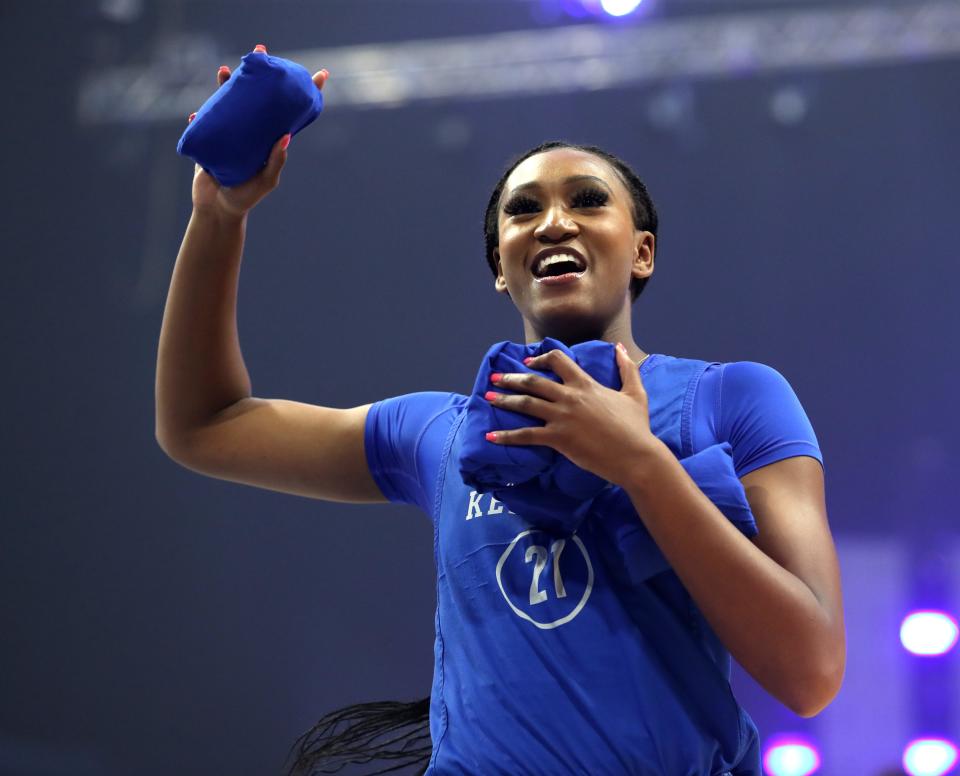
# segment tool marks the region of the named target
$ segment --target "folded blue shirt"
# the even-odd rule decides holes
[[[458,464],[463,481],[480,492],[487,492],[535,526],[560,534],[571,535],[589,515],[609,523],[621,547],[631,547],[631,578],[644,579],[669,567],[641,521],[625,490],[574,464],[551,447],[534,445],[498,445],[483,438],[487,431],[546,425],[541,419],[495,406],[482,397],[495,385],[490,382],[491,373],[535,373],[559,383],[561,379],[552,372],[529,369],[522,359],[559,348],[600,384],[615,390],[623,389],[613,344],[597,340],[576,344],[570,348],[550,337],[528,346],[503,341],[492,346],[485,355],[466,407],[463,444]],[[758,531],[733,463],[732,448],[726,441],[679,460],[696,484],[740,530],[750,537]]]
[[[607,482],[598,476],[579,467],[550,447],[537,445],[499,445],[485,440],[486,431],[546,425],[542,419],[494,406],[483,397],[488,390],[497,387],[489,380],[492,373],[534,373],[556,382],[562,382],[553,372],[527,368],[523,360],[558,348],[601,384],[620,390],[622,386],[613,345],[597,340],[577,344],[570,348],[558,340],[548,337],[529,346],[508,342],[495,343],[485,354],[466,408],[464,423],[464,443],[459,462],[459,469],[464,482],[480,492],[488,492],[533,523],[560,532],[572,533],[587,514],[592,498],[607,486]],[[508,389],[498,387],[498,392],[511,393]]]
[[[616,570],[622,581],[636,585],[653,576],[671,568],[643,523],[626,492],[620,486],[612,486],[593,499],[588,519],[600,521],[604,528],[604,533],[611,537],[619,552],[611,558],[621,567]],[[679,461],[700,489],[737,528],[748,537],[756,535],[758,531],[745,491],[735,472],[731,445],[725,442],[708,447]]]
[[[257,174],[267,161],[272,147],[286,133],[294,135],[316,119],[323,107],[323,96],[304,67],[289,60],[259,52],[252,52],[242,57],[241,64],[224,83],[202,106],[179,140],[177,152],[192,159],[224,186],[236,186]]]

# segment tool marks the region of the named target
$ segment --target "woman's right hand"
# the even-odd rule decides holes
[[[289,135],[285,135],[276,142],[272,149],[266,165],[252,178],[234,187],[222,187],[214,177],[196,164],[192,190],[193,205],[195,210],[219,213],[235,217],[243,216],[278,185],[280,174],[286,162],[288,151]],[[218,88],[223,86],[232,74],[228,66],[222,66],[217,73]],[[329,75],[327,71],[323,69],[314,74],[312,78],[318,89],[322,89]],[[253,51],[266,53],[266,47],[262,44],[258,44]],[[188,118],[188,123],[196,117],[195,113]]]

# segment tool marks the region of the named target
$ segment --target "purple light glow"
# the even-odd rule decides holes
[[[904,751],[902,764],[907,773],[911,776],[941,776],[950,772],[958,760],[958,750],[955,744],[947,740],[935,738],[915,739],[909,743]]]
[[[960,630],[955,619],[945,612],[924,610],[910,613],[903,621],[900,630],[900,638],[904,648],[914,654],[922,656],[935,656],[944,654],[952,649],[957,643]]]
[[[764,772],[769,776],[807,776],[817,771],[820,766],[820,757],[816,748],[811,741],[800,736],[791,734],[781,734],[772,738],[768,741],[763,759]]]

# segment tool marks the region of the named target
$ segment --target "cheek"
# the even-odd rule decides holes
[[[500,231],[499,244],[500,258],[505,275],[517,271],[518,265],[522,265],[523,250],[521,245],[522,239],[515,229],[508,229]]]
[[[610,227],[597,233],[596,238],[603,246],[606,252],[615,257],[627,257],[631,262],[635,254],[634,231],[630,226],[619,224],[610,224]]]

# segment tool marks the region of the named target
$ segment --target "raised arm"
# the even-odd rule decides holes
[[[365,461],[364,426],[369,404],[345,410],[284,400],[255,398],[241,352],[236,321],[237,288],[248,213],[252,207],[277,186],[286,160],[288,137],[278,140],[264,169],[252,179],[236,187],[225,188],[197,166],[193,183],[193,210],[175,264],[163,317],[158,350],[156,381],[156,437],[162,449],[180,465],[213,477],[324,500],[360,503],[386,502]],[[321,90],[328,75],[323,69],[312,77]],[[221,68],[217,78],[221,87],[231,75],[228,68]]]

